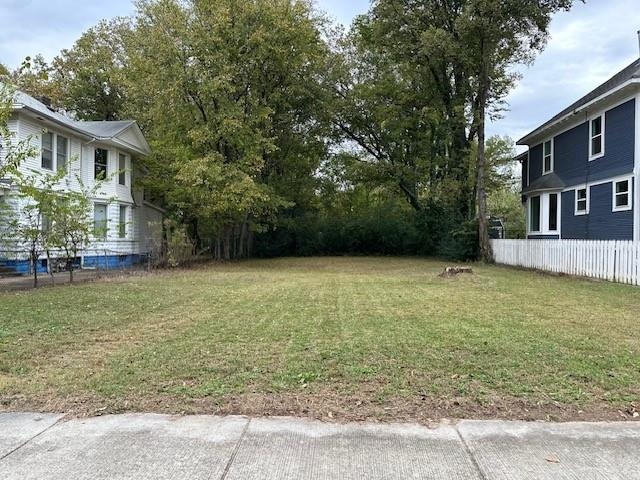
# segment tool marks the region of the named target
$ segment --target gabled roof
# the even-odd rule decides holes
[[[530,183],[528,186],[523,189],[523,193],[530,193],[539,191],[543,191],[558,190],[563,189],[566,185],[558,175],[554,173],[548,173]]]
[[[149,146],[136,121],[132,120],[112,121],[76,121],[59,112],[53,110],[43,103],[23,92],[17,91],[14,96],[13,109],[18,110],[24,109],[31,112],[42,120],[46,119],[79,135],[90,140],[97,140],[107,142],[142,155],[147,155],[151,152]],[[132,135],[125,135],[128,130],[132,130]]]
[[[134,120],[125,120],[121,121],[81,121],[76,123],[84,130],[91,133],[97,137],[104,138],[109,138],[115,136],[128,128],[132,125],[136,123]]]
[[[553,125],[559,122],[600,98],[631,82],[640,81],[640,59],[637,59],[629,65],[602,84],[566,108],[546,122],[519,140],[517,143],[526,145],[529,138],[536,136]]]

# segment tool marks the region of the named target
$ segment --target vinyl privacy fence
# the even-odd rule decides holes
[[[626,241],[552,240],[492,240],[495,263],[535,269],[552,272],[601,279],[640,286],[640,242]]]

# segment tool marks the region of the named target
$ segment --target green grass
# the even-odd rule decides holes
[[[545,418],[610,418],[640,399],[640,290],[634,287],[555,277],[497,267],[474,266],[475,274],[448,279],[438,277],[445,264],[434,260],[382,258],[317,258],[253,261],[142,276],[28,292],[0,294],[0,401],[5,409],[67,410],[80,413],[132,410],[244,413],[293,413],[324,417],[330,411],[343,418],[434,418],[439,416]]]

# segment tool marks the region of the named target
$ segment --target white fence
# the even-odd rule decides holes
[[[553,240],[491,240],[496,263],[535,269],[552,272],[601,279],[640,286],[640,242],[624,241]]]

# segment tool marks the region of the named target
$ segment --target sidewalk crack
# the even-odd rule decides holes
[[[249,417],[247,422],[237,443],[235,447],[233,452],[226,465],[220,480],[225,480],[229,473],[231,467],[236,457],[242,443],[250,425],[252,419],[253,418]]]
[[[480,480],[488,480],[488,478],[483,472],[468,444],[463,436],[459,430],[457,424],[455,424],[454,428],[461,442],[466,453],[470,459],[479,476]]]
[[[62,416],[49,426],[32,437],[29,438],[7,453],[1,456],[0,457],[0,462],[6,458],[29,443],[49,430],[57,425],[66,418],[66,415],[62,415]]]

